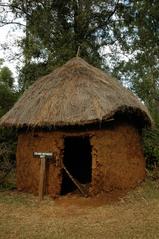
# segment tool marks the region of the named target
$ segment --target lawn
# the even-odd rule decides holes
[[[117,194],[118,199],[116,199],[115,195],[103,195],[94,199],[86,198],[82,198],[76,195],[72,196],[62,197],[54,201],[48,197],[45,197],[45,201],[39,202],[37,197],[30,194],[20,193],[13,191],[8,191],[0,192],[0,238],[5,239],[7,238],[12,239],[30,239],[34,238],[43,239],[47,238],[54,239],[79,239],[93,239],[104,238],[108,239],[115,238],[124,239],[135,238],[144,239],[148,238],[152,239],[159,238],[159,186],[158,182],[146,180],[140,187],[124,195]]]

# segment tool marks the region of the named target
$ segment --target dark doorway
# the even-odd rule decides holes
[[[70,173],[79,183],[84,184],[90,183],[91,181],[92,164],[91,147],[89,137],[66,137],[64,140],[64,155],[63,162],[65,166]],[[70,192],[74,192],[77,188],[68,176],[64,170],[63,171],[62,186],[61,190],[61,194],[64,195]]]

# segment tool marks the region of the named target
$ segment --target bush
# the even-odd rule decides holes
[[[0,129],[0,184],[1,184],[5,181],[5,177],[13,170],[11,169],[15,169],[16,161],[15,153],[16,151],[16,131],[11,129]]]
[[[143,132],[143,137],[144,153],[146,160],[146,164],[148,169],[153,169],[157,167],[159,167],[159,130],[158,128],[154,128],[152,129],[145,129]]]

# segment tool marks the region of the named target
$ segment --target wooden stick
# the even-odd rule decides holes
[[[79,57],[80,51],[80,46],[78,46],[77,53],[76,52],[76,57]]]
[[[87,197],[87,196],[79,184],[78,182],[77,184],[77,179],[76,181],[73,177],[69,172],[65,166],[63,164],[63,168],[69,177],[76,186],[83,196]]]
[[[40,174],[39,189],[39,199],[40,201],[43,200],[44,194],[45,180],[45,173],[46,163],[46,159],[45,157],[41,157],[40,159],[41,163],[40,168]]]

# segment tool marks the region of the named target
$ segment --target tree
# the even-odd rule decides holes
[[[13,84],[14,80],[11,70],[8,67],[4,66],[3,65],[3,60],[1,60],[0,69],[0,117],[5,113],[12,107],[15,102],[17,98],[17,94],[14,90]]]
[[[159,18],[158,14],[159,8],[159,2],[156,0],[136,1],[138,0],[128,0],[127,3],[127,9],[125,13],[123,12],[121,13],[125,20],[123,23],[123,36],[120,40],[120,45],[122,46],[122,50],[129,55],[129,59],[126,61],[121,61],[114,67],[116,68],[114,72],[117,76],[126,80],[130,87],[145,103],[148,107],[156,123],[159,124],[159,87],[158,89],[159,81]],[[121,31],[121,29],[118,30]]]
[[[8,67],[4,66],[5,67],[1,68],[0,73],[0,83],[1,85],[5,85],[9,88],[13,88],[13,83],[14,79],[13,78],[12,73]]]
[[[2,183],[2,179],[10,170],[14,165],[15,167],[15,155],[16,137],[16,133],[14,130],[10,129],[6,129],[0,128],[0,184]],[[2,66],[3,61],[1,59],[0,70],[0,117],[2,117],[13,105],[16,101],[18,97],[18,93],[14,91],[13,84],[14,80],[12,74],[12,73],[8,67],[4,66]]]
[[[110,0],[106,1],[102,0],[65,0],[67,1],[55,0],[25,1],[13,0],[10,5],[12,10],[16,16],[25,18],[26,26],[25,31],[26,35],[21,44],[24,56],[24,66],[21,72],[20,79],[21,84],[26,88],[29,84],[35,80],[35,76],[48,73],[54,67],[62,64],[76,55],[79,47],[80,47],[80,56],[84,58],[91,63],[99,67],[103,66],[103,61],[101,53],[104,46],[109,45],[113,45],[115,41],[112,31],[116,21],[115,16],[117,16],[118,11],[122,9],[120,5],[119,0],[114,1]],[[40,64],[39,71],[37,66]]]

